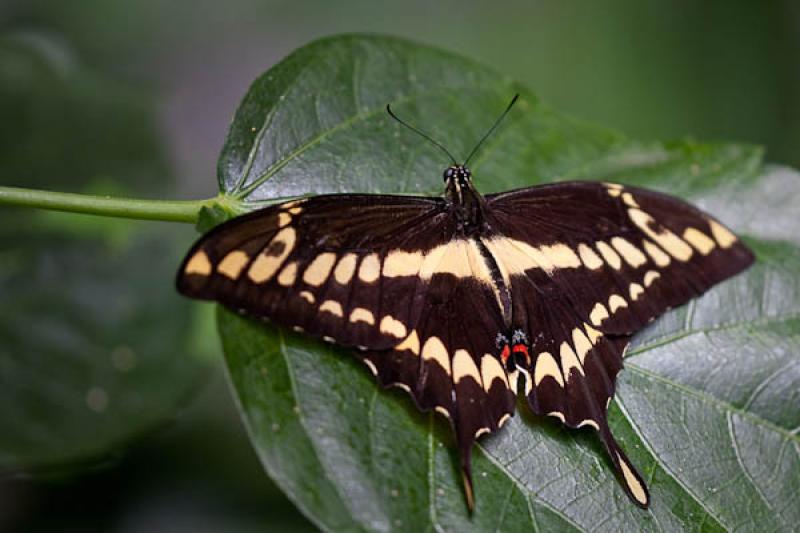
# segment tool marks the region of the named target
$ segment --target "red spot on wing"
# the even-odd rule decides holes
[[[522,353],[525,357],[527,364],[529,365],[531,364],[531,360],[529,354],[528,347],[524,344],[516,344],[513,348],[513,353]]]
[[[505,368],[507,361],[511,353],[510,347],[506,344],[501,353],[501,360]]]

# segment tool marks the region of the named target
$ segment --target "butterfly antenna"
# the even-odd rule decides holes
[[[423,132],[414,126],[402,120],[398,117],[395,114],[391,109],[388,103],[386,108],[389,115],[401,124],[426,139],[446,153],[451,160],[454,166],[458,164],[458,163],[448,150],[441,144],[428,135]]]
[[[519,97],[519,94],[515,94],[511,101],[505,110],[495,122],[483,137],[478,143],[466,159],[463,166],[467,166],[467,164],[472,157],[478,150],[484,142],[493,132],[509,112]]]

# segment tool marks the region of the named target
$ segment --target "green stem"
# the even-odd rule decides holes
[[[219,198],[191,201],[173,201],[121,198],[26,189],[13,187],[0,187],[0,204],[38,208],[86,214],[149,220],[195,223],[201,208],[221,202]]]

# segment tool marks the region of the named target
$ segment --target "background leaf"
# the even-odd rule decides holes
[[[70,468],[103,458],[123,448],[129,441],[172,419],[203,381],[209,362],[198,356],[199,352],[188,340],[193,320],[188,304],[173,294],[172,273],[182,246],[191,234],[190,228],[177,228],[47,212],[4,209],[0,214],[0,421],[0,472],[4,474]],[[65,188],[103,194],[156,194],[170,189],[147,98],[126,87],[98,77],[84,67],[61,44],[34,33],[21,33],[0,38],[0,110],[10,126],[0,132],[0,155],[4,174],[25,187]]]
[[[610,415],[614,432],[650,483],[653,500],[650,511],[637,510],[623,495],[592,432],[569,430],[521,411],[500,433],[481,440],[475,458],[477,512],[467,516],[448,429],[443,421],[417,413],[402,393],[380,391],[349,354],[222,312],[218,320],[231,375],[252,439],[268,472],[307,515],[324,529],[544,529],[659,530],[690,529],[788,529],[798,522],[800,369],[797,301],[800,258],[792,208],[800,199],[798,174],[784,168],[762,168],[759,148],[723,144],[638,142],[560,115],[535,99],[530,92],[486,68],[446,53],[388,38],[349,36],[320,41],[298,51],[256,81],[237,113],[220,159],[219,178],[222,190],[253,207],[277,197],[336,191],[428,193],[441,189],[440,174],[447,163],[437,151],[384,116],[385,103],[394,102],[397,113],[426,129],[458,155],[466,153],[516,90],[523,92],[522,102],[472,165],[477,186],[485,192],[563,179],[607,179],[654,188],[680,195],[715,214],[743,235],[758,255],[758,265],[689,305],[668,314],[634,340]]]

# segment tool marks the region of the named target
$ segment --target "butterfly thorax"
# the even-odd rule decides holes
[[[455,210],[464,232],[468,235],[480,231],[484,227],[486,204],[484,198],[475,188],[471,180],[471,171],[464,165],[454,165],[445,170],[443,177],[446,184],[445,189],[445,198]]]

